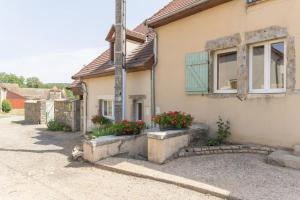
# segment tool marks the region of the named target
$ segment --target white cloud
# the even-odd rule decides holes
[[[80,70],[83,66],[88,64],[95,58],[100,55],[100,53],[104,51],[106,47],[96,48],[84,49],[67,52],[57,52],[39,55],[34,56],[17,58],[12,60],[0,60],[0,72],[12,73],[16,74],[20,76],[29,77],[35,76],[41,78],[39,79],[46,83],[51,82],[71,82],[71,76]]]

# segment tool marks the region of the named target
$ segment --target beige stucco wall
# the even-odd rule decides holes
[[[290,35],[295,37],[297,58],[295,63],[300,63],[300,57],[298,53],[300,50],[300,22],[299,18],[300,0],[272,0],[247,8],[244,0],[235,0],[230,2],[169,24],[156,29],[158,36],[158,63],[156,71],[156,100],[157,106],[161,112],[172,110],[181,110],[192,114],[196,118],[194,120],[208,123],[213,130],[218,117],[221,116],[225,119],[229,119],[231,123],[232,133],[231,141],[242,143],[257,143],[278,146],[291,147],[295,144],[300,143],[300,128],[299,124],[300,114],[300,95],[295,94],[291,95],[276,95],[276,97],[266,97],[251,95],[246,101],[242,102],[235,97],[223,98],[216,98],[198,95],[187,95],[185,92],[185,56],[189,53],[203,51],[208,40],[212,40],[237,33],[241,34],[244,41],[244,32],[266,28],[275,25],[286,27]],[[296,89],[300,89],[300,69],[297,65],[296,84]]]
[[[145,71],[137,72],[127,74],[127,120],[133,120],[132,115],[132,99],[129,98],[129,96],[134,95],[145,95],[146,98],[143,100],[144,110],[144,121],[150,124],[151,120],[151,108],[150,110],[151,102],[150,94],[151,92],[150,71],[149,70]],[[99,99],[114,99],[114,87],[115,83],[114,76],[107,76],[103,77],[88,79],[84,80],[87,85],[88,94],[87,127],[90,132],[92,125],[91,120],[92,116],[98,114],[99,108]]]

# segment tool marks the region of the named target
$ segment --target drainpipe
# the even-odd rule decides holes
[[[83,104],[84,102],[83,111],[84,111],[83,114],[83,135],[86,135],[87,131],[87,116],[88,112],[87,111],[88,99],[88,95],[87,84],[83,81],[81,79],[81,83],[84,95],[83,93],[83,102],[84,100]]]
[[[156,114],[156,105],[155,88],[155,68],[157,64],[158,60],[158,37],[157,33],[153,30],[154,34],[154,43],[153,47],[154,57],[154,64],[152,65],[151,72],[151,120]],[[152,127],[154,127],[154,123],[153,122],[151,123]]]

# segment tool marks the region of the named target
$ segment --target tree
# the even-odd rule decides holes
[[[22,76],[17,76],[14,74],[8,74],[4,72],[1,72],[0,75],[0,83],[10,83],[17,84],[21,87],[24,87],[25,78]]]
[[[36,77],[29,77],[31,78],[27,78],[26,81],[26,86],[29,88],[38,88],[42,87],[43,83]]]

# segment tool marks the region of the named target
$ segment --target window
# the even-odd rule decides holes
[[[237,51],[234,49],[231,49],[227,50],[218,51],[215,53],[214,66],[214,92],[217,93],[237,93],[237,78],[238,72],[237,55]]]
[[[106,117],[110,119],[113,119],[114,118],[113,115],[113,101],[111,100],[103,100],[102,103],[102,114],[105,118]]]
[[[265,43],[253,45],[250,48],[250,61],[249,59],[250,67],[249,88],[251,93],[278,93],[286,91],[286,69],[285,65],[286,61],[285,54],[285,45],[284,41],[274,41]]]

